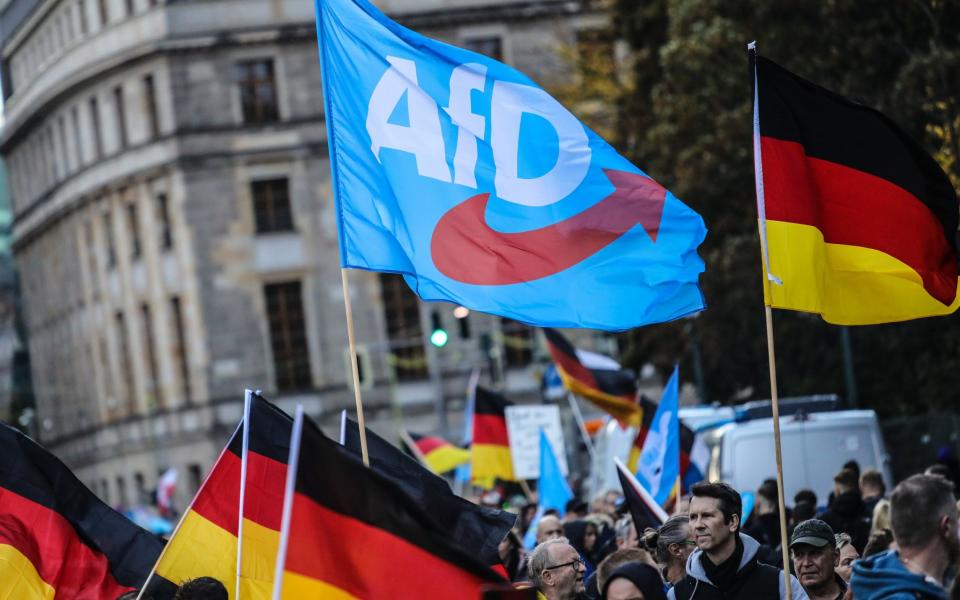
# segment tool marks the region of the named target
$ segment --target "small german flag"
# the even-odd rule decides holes
[[[816,313],[830,323],[846,325],[876,324],[951,313],[957,309],[957,258],[958,200],[952,184],[933,158],[884,114],[804,80],[751,50],[755,79],[754,142],[758,208],[762,240],[766,239],[765,263],[769,284],[764,286],[767,306]]]
[[[575,348],[564,336],[554,329],[544,328],[548,349],[556,365],[565,387],[573,393],[589,400],[616,419],[624,426],[639,426],[642,418],[642,412],[636,401],[637,386],[635,376],[631,371],[624,369],[613,358]]]
[[[471,457],[471,479],[484,487],[490,487],[496,478],[510,482],[515,480],[505,417],[505,408],[513,404],[502,396],[481,386],[477,386],[475,395]]]
[[[282,562],[277,566],[283,580],[276,582],[283,599],[300,600],[319,598],[367,599],[478,598],[488,583],[504,583],[502,578],[454,545],[455,541],[393,483],[373,469],[366,468],[352,453],[325,437],[311,420],[298,411],[293,434],[291,466],[295,473],[290,482],[289,511],[284,514]]]
[[[437,436],[428,436],[410,432],[405,432],[401,439],[405,451],[437,474],[447,473],[457,467],[470,461],[470,451],[459,447]]]
[[[147,590],[157,599],[169,597],[154,590],[154,585],[167,586],[200,576],[214,577],[224,583],[232,599],[236,597],[237,562],[243,439],[245,423],[241,423],[205,480],[157,564],[156,573]],[[250,424],[244,509],[241,578],[241,594],[244,599],[267,599],[271,597],[282,510],[292,419],[257,394],[252,394],[250,406]]]
[[[86,600],[112,599],[143,584],[163,547],[163,542],[102,502],[57,458],[18,431],[0,423],[0,518],[0,598],[22,600],[51,600],[55,598]]]

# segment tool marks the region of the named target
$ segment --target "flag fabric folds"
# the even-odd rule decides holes
[[[15,429],[0,422],[0,519],[0,598],[14,600],[49,600],[56,598],[91,600],[114,598],[143,584],[163,547],[163,542],[102,502],[56,457]]]
[[[830,323],[849,325],[884,323],[952,313],[957,309],[957,251],[958,205],[955,190],[935,160],[886,116],[873,109],[847,99],[803,79],[751,51],[755,67],[754,138],[758,208],[762,237],[766,239],[765,265],[770,283],[764,287],[768,306],[821,314]]]
[[[678,369],[676,366],[664,389],[642,448],[637,467],[637,478],[640,483],[651,495],[659,505],[666,506],[675,496],[680,475],[680,465],[678,381]]]
[[[473,442],[471,452],[471,476],[473,481],[487,488],[491,487],[495,479],[510,481],[515,480],[506,423],[505,412],[506,407],[514,404],[502,396],[481,386],[477,386],[475,394],[473,422]]]
[[[619,459],[614,458],[617,468],[617,472],[624,496],[625,501],[631,514],[638,536],[640,536],[646,528],[658,528],[668,519],[668,515]]]
[[[634,372],[622,368],[613,358],[576,348],[559,332],[550,328],[543,328],[548,348],[565,387],[573,393],[589,400],[615,418],[624,426],[639,426],[642,418],[642,408],[636,401],[637,384]]]
[[[315,425],[298,410],[290,461],[291,469],[289,509],[284,516],[283,539],[278,570],[282,569],[282,598],[300,600],[312,598],[370,598],[417,599],[425,597],[450,598],[479,597],[485,584],[503,581],[497,574],[458,547],[447,531],[439,527],[419,504],[407,496],[402,489],[375,469],[366,468],[354,454],[325,437]]]
[[[682,493],[689,491],[694,484],[705,480],[710,457],[708,448],[702,435],[689,427],[680,420],[679,425],[680,457],[680,466]],[[640,455],[658,407],[657,403],[641,394],[639,403],[642,408],[643,419],[631,448],[626,465],[632,473],[636,473]]]
[[[439,474],[446,473],[470,461],[470,451],[456,446],[440,437],[422,435],[411,432],[407,432],[410,441],[402,440],[404,446],[408,453],[424,463],[433,472]]]
[[[526,548],[534,548],[536,540],[536,532],[539,521],[546,510],[554,509],[558,511],[561,517],[565,515],[567,503],[573,498],[573,494],[563,474],[553,449],[545,432],[541,428],[540,435],[540,475],[537,488],[538,500],[538,506],[537,511],[528,528],[523,541]]]
[[[232,600],[236,598],[237,563],[240,495],[243,441],[243,428],[249,426],[248,457],[244,511],[241,578],[241,592],[243,599],[270,599],[279,534],[292,418],[255,393],[251,399],[249,423],[241,423],[202,484],[175,534],[168,543],[158,563],[148,591],[158,600],[170,597],[155,591],[154,586],[166,586],[201,576],[212,576],[225,584]]]
[[[498,545],[516,522],[517,516],[510,512],[481,507],[454,494],[447,482],[382,438],[367,429],[368,456],[371,469],[390,480],[429,515],[465,552],[477,557],[483,564],[492,565],[499,564]],[[342,437],[344,447],[358,458],[361,454],[358,423],[346,418],[342,422],[343,426]]]
[[[697,279],[705,267],[696,252],[706,233],[701,217],[619,154],[525,75],[488,57],[427,38],[392,22],[367,0],[317,0],[316,7],[326,117],[342,266],[404,274],[412,289],[424,300],[442,300],[536,325],[619,330],[678,318],[705,308]]]

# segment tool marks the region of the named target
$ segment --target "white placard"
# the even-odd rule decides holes
[[[505,414],[511,453],[515,476],[519,479],[537,479],[540,475],[540,429],[544,430],[556,457],[563,476],[569,475],[563,434],[558,405],[523,405],[507,407]]]

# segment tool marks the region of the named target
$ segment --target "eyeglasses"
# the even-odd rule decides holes
[[[575,560],[557,565],[550,566],[543,569],[544,571],[554,569],[560,568],[568,566],[574,566],[575,571],[579,568],[575,565],[579,564],[580,566],[585,568],[585,562],[583,558],[577,558]]]

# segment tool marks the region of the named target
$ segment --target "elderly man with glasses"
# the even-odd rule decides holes
[[[565,537],[548,540],[537,546],[529,557],[528,570],[531,580],[537,587],[541,596],[547,600],[574,600],[584,592],[584,583],[585,565],[583,560]]]

